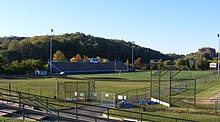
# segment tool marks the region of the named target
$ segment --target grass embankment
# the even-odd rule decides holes
[[[166,112],[159,111],[157,112],[142,112],[148,114],[159,115],[169,117],[181,118],[183,119],[194,120],[202,122],[218,122],[220,121],[220,117],[219,116],[200,114],[183,113]],[[143,119],[150,120],[154,120],[164,122],[176,122],[176,120],[175,119],[160,117],[158,117],[146,115],[142,114],[144,115],[142,115]],[[140,121],[140,114],[131,113],[127,112],[119,111],[115,110],[111,110],[110,113],[112,114],[123,115],[121,116],[126,115],[128,117],[132,117],[132,118],[137,120],[139,119]],[[126,118],[126,117],[115,116],[115,117]],[[140,110],[131,110],[134,111],[140,112]]]
[[[0,122],[31,122],[26,120],[25,121],[13,118],[4,117],[0,117]]]

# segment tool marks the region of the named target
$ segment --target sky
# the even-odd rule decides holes
[[[50,30],[54,30],[53,34],[57,35],[67,33],[71,33],[80,32],[98,37],[102,37],[110,39],[121,39],[127,41],[133,41],[138,45],[156,50],[166,54],[168,53],[187,54],[194,52],[203,47],[211,47],[218,50],[219,41],[216,34],[220,32],[220,0],[0,0],[0,37],[9,36],[22,36],[29,37],[43,35],[47,35],[51,33]]]

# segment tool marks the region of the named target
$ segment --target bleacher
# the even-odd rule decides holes
[[[81,62],[52,62],[52,65],[53,73],[61,73],[62,71],[62,74],[79,74],[96,73],[109,73],[119,71],[132,71],[132,69],[127,69],[127,66],[121,62],[117,61],[119,62],[100,63]]]

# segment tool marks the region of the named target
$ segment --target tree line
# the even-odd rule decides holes
[[[54,35],[51,37],[47,35],[42,36],[28,37],[6,37],[0,38],[0,74],[26,74],[32,72],[37,69],[42,69],[47,70],[47,64],[49,60],[49,44],[51,38],[53,42],[53,57],[54,61],[69,61],[73,62],[80,61],[88,61],[88,58],[97,58],[101,62],[106,62],[115,60],[124,62],[126,65],[131,66],[132,58],[131,54],[132,48],[132,43],[117,39],[107,39],[100,37],[95,37],[91,35],[86,35],[82,33],[79,32],[75,33],[66,34],[58,35]],[[158,51],[153,50],[149,48],[142,47],[135,44],[133,45],[134,53],[134,68],[145,68],[149,69],[149,64],[151,59],[158,59],[159,61],[158,65],[154,68],[159,68],[163,66],[168,64],[177,65],[187,65],[190,69],[195,70],[204,70],[209,69],[209,62],[217,62],[217,54],[214,59],[210,59],[209,55],[206,53],[196,52],[198,53],[192,53],[185,56],[183,55],[171,54],[165,55]]]
[[[113,61],[116,59],[123,62],[127,61],[131,62],[131,54],[132,44],[131,42],[127,42],[123,40],[113,39],[107,39],[100,37],[95,37],[91,35],[86,35],[82,33],[78,32],[76,33],[72,33],[68,34],[68,33],[60,35],[54,35],[51,37],[47,35],[43,36],[27,37],[6,37],[0,38],[0,74],[17,74],[18,68],[25,69],[19,73],[23,74],[40,68],[45,69],[47,63],[49,59],[49,42],[51,38],[53,42],[53,56],[58,50],[65,55],[65,61],[72,61],[76,60],[76,54],[80,54],[83,60],[89,57],[100,57],[100,59],[107,61]],[[158,51],[153,50],[149,48],[145,48],[134,44],[134,59],[141,58],[141,63],[145,64],[149,63],[150,59],[174,60],[173,58],[162,53]],[[27,68],[28,66],[33,67],[28,69]],[[41,63],[35,63],[39,61]]]

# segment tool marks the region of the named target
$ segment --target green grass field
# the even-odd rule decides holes
[[[64,82],[64,81],[73,82],[77,81],[82,82],[80,81],[95,80],[96,82],[96,92],[105,92],[116,93],[123,92],[129,90],[141,88],[150,86],[150,72],[148,71],[146,72],[138,72],[126,73],[98,74],[90,74],[74,75],[70,75],[65,77],[53,78],[42,77],[36,78],[37,77],[29,78],[22,78],[6,79],[0,78],[0,87],[8,88],[8,83],[11,83],[12,89],[39,95],[40,94],[46,96],[53,97],[55,94],[56,80]],[[209,98],[215,95],[220,92],[220,79],[219,77],[208,81],[197,84],[197,97],[200,98]],[[218,117],[209,115],[208,117],[202,117],[205,115],[194,114],[165,112],[155,112],[152,114],[166,115],[176,117],[184,118],[188,118],[192,117],[192,119],[195,119],[201,121],[220,121]],[[214,73],[211,71],[192,71],[192,74],[197,78],[199,78],[211,75]],[[185,96],[189,95],[186,91]],[[187,109],[183,107],[184,111]],[[182,75],[178,76],[182,78]]]
[[[61,81],[66,81],[70,82],[79,81],[96,80],[96,91],[99,92],[104,92],[117,93],[129,90],[141,88],[150,86],[150,81],[149,83],[150,77],[150,71],[146,71],[148,72],[139,72],[123,73],[97,74],[91,74],[71,75],[60,78],[48,78],[44,77],[36,78],[28,78],[8,79],[0,79],[0,87],[4,87],[4,88],[8,87],[8,83],[11,83],[11,86],[13,90],[17,90],[25,92],[27,92],[35,94],[39,94],[52,97],[55,93],[56,84],[56,80]],[[207,76],[213,73],[210,71],[192,71],[193,75],[198,78],[203,76]]]

